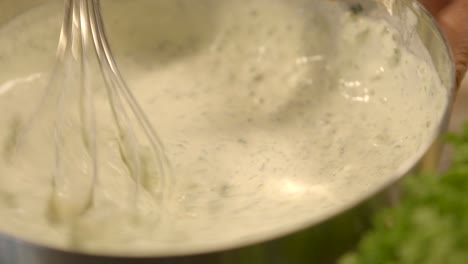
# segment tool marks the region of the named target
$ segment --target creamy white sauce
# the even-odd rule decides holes
[[[196,5],[188,1],[121,1],[103,2],[111,43],[124,75],[164,142],[177,182],[165,209],[160,207],[146,191],[139,203],[141,218],[135,221],[130,201],[134,185],[118,156],[115,132],[104,92],[97,89],[96,107],[101,170],[96,207],[72,224],[51,224],[47,216],[51,190],[51,180],[55,167],[51,112],[41,115],[45,121],[32,127],[26,135],[28,145],[11,162],[11,131],[23,124],[40,99],[53,61],[62,9],[53,5],[39,7],[16,18],[0,29],[0,94],[0,140],[3,152],[0,161],[0,231],[30,240],[55,246],[96,252],[147,253],[163,254],[200,251],[241,243],[256,237],[268,237],[269,233],[282,233],[297,226],[316,222],[357,200],[397,176],[395,172],[427,143],[441,119],[448,96],[420,42],[418,56],[403,47],[402,35],[385,20],[351,14],[347,5],[336,1],[288,1],[284,0],[200,1]],[[76,129],[79,119],[70,111],[65,111],[67,146],[65,157],[69,169],[60,190],[66,210],[80,205],[90,183],[89,162]],[[66,101],[70,109],[74,106],[71,94]]]

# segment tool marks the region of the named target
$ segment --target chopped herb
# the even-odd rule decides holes
[[[392,65],[394,66],[398,66],[400,64],[402,55],[401,50],[399,48],[395,48],[394,51],[392,58]]]
[[[15,149],[18,142],[18,138],[20,133],[21,123],[20,117],[16,117],[11,120],[9,133],[6,138],[4,145],[4,158],[7,160],[11,159],[11,157]]]
[[[220,195],[223,196],[228,196],[228,194],[231,188],[232,187],[226,184],[223,184],[220,189]]]
[[[247,141],[243,138],[239,138],[237,141],[238,143],[243,145],[247,145]]]
[[[354,4],[350,6],[350,11],[355,15],[357,15],[361,14],[364,10],[363,6],[362,5],[358,3],[359,4]]]

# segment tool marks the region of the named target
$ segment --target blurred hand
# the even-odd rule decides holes
[[[457,80],[458,86],[463,79],[463,78],[467,70],[468,56],[468,0],[420,0],[426,7],[437,19],[444,31],[450,43],[456,60]]]

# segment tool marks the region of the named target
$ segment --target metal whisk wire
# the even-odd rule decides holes
[[[104,83],[110,109],[117,128],[122,159],[130,174],[135,181],[133,197],[134,208],[137,209],[142,183],[143,171],[142,166],[143,160],[140,152],[139,139],[135,129],[140,128],[150,150],[150,162],[154,162],[158,179],[158,190],[154,190],[163,204],[170,192],[171,181],[169,163],[165,155],[162,143],[144,112],[123,78],[114,59],[105,33],[99,0],[65,0],[64,19],[62,25],[57,53],[57,61],[52,74],[51,82],[52,84],[64,68],[75,67],[69,63],[79,63],[79,97],[80,115],[82,130],[82,140],[91,161],[91,167],[92,185],[87,196],[86,205],[77,214],[81,215],[85,213],[93,206],[94,198],[99,185],[99,158],[98,151],[95,109],[94,101],[96,88],[91,83],[89,62],[94,51]],[[67,89],[67,83],[59,83],[60,86],[56,104],[57,108],[55,120],[54,134],[55,138],[55,171],[52,184],[53,200],[57,192],[57,187],[64,176],[62,169],[62,152],[64,137],[62,129],[64,123],[62,112],[65,107],[63,99]],[[51,85],[47,89],[52,89]]]

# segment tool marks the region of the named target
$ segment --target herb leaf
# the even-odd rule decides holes
[[[463,132],[449,137],[449,141],[455,148],[455,160],[450,169],[442,175],[422,174],[407,178],[404,184],[404,196],[402,202],[394,208],[385,209],[374,218],[374,229],[364,237],[359,246],[357,251],[346,256],[338,263],[343,264],[437,264],[463,264],[468,262],[468,201],[467,197],[468,189],[468,124]]]

